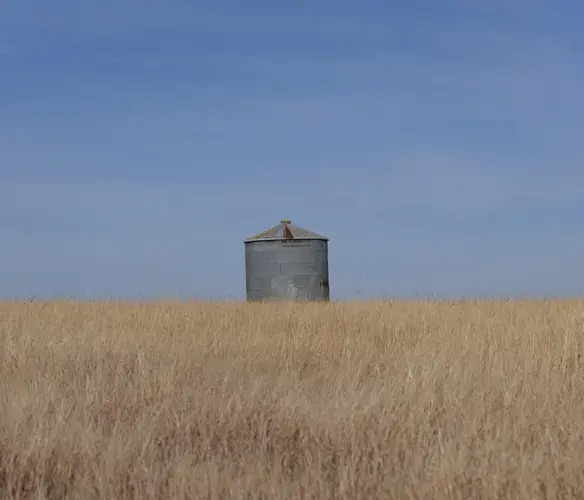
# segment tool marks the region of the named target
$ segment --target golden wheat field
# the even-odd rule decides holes
[[[579,366],[584,328],[584,300],[550,301],[386,302],[310,304],[100,303],[53,302],[0,304],[0,498],[69,499],[353,499],[584,498],[584,366]]]

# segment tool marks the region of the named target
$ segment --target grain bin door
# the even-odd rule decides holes
[[[310,289],[306,285],[304,277],[298,277],[292,278],[288,276],[275,277],[273,282],[274,288],[274,293],[278,298],[286,300],[310,300]]]

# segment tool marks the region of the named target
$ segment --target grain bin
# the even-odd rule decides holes
[[[328,238],[294,225],[288,220],[282,220],[280,224],[274,227],[245,240],[246,293],[248,301],[277,300],[295,300],[328,301],[330,297],[329,286],[328,251]]]

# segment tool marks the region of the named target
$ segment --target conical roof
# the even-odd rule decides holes
[[[245,240],[245,242],[274,240],[293,239],[314,239],[328,241],[328,238],[308,230],[292,224],[290,220],[282,220],[279,224],[271,228]]]

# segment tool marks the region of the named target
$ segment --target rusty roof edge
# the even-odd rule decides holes
[[[258,238],[252,237],[244,240],[244,243],[258,242],[265,241],[289,241],[289,239],[282,237],[272,237]],[[294,237],[293,240],[295,241],[308,240],[312,240],[331,241],[326,236],[316,236],[312,236]]]
[[[279,224],[277,225],[272,227],[245,240],[244,241],[260,240],[266,234],[276,229],[282,225],[283,224]],[[274,239],[281,239],[279,238],[271,238]]]
[[[316,240],[329,241],[329,238],[319,234],[290,223],[287,219],[279,224],[244,240],[244,243],[258,241],[269,241],[293,239],[294,240]],[[267,235],[274,232],[278,232],[277,236]]]
[[[293,235],[295,231],[300,231],[306,234],[306,236],[294,236],[294,239],[315,239],[324,240],[328,241],[328,238],[322,235],[293,224],[288,224],[289,228],[293,229],[292,230]]]

